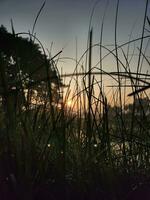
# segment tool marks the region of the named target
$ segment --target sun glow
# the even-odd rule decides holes
[[[68,100],[67,102],[67,106],[70,107],[72,106],[72,100]]]

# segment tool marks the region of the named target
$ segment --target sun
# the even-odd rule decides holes
[[[67,106],[70,107],[72,106],[72,100],[68,100],[67,102]]]

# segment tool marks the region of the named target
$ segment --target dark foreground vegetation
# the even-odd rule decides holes
[[[150,75],[147,73],[142,73],[142,66],[146,64],[150,66],[149,59],[146,55],[146,50],[144,45],[150,38],[149,31],[144,28],[150,25],[147,15],[147,9],[148,5],[146,5],[145,15],[141,37],[137,38],[119,46],[115,40],[114,45],[114,49],[108,49],[102,45],[102,40],[96,45],[92,43],[92,28],[89,32],[88,48],[84,55],[86,60],[86,66],[79,68],[80,64],[80,60],[76,62],[75,74],[71,78],[65,96],[63,92],[63,84],[57,69],[57,64],[60,52],[53,58],[49,52],[49,58],[39,40],[35,37],[34,32],[30,33],[22,33],[16,34],[12,23],[12,33],[9,33],[4,26],[0,26],[0,200],[56,200],[60,199],[71,200],[77,199],[86,200],[124,200],[137,199],[150,200],[150,103],[148,89],[150,85],[149,81]],[[130,44],[135,42],[139,43],[138,54],[136,57],[137,67],[134,72],[131,71],[129,51]],[[93,74],[92,59],[92,48],[98,47],[100,51],[99,65],[96,67],[99,72],[100,81],[97,80],[97,76]],[[109,58],[109,56],[113,56],[116,63],[116,68],[115,72],[104,72],[103,67],[102,60]],[[108,97],[103,84],[103,75],[115,80],[116,87],[112,86],[111,96]],[[130,102],[126,104],[126,99],[130,92]],[[71,81],[75,78],[75,86],[71,87]],[[108,51],[102,58],[102,50]],[[78,76],[79,73],[84,74],[82,78]],[[70,107],[68,104],[70,98],[72,102]],[[103,34],[103,27],[101,33],[101,39]],[[127,52],[122,48],[127,47]],[[116,22],[117,20],[117,10],[116,12]],[[120,51],[122,55],[120,58]]]

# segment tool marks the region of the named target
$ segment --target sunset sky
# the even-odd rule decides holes
[[[71,57],[75,58],[75,43],[76,37],[78,42],[78,59],[86,49],[89,21],[90,15],[95,1],[91,0],[47,0],[44,8],[41,14],[35,29],[37,36],[41,41],[45,47],[49,49],[52,42],[53,42],[53,48],[52,53],[53,55],[59,51],[64,48],[61,57]],[[10,19],[13,18],[14,25],[16,32],[21,32],[25,31],[27,32],[32,29],[33,23],[37,13],[44,1],[42,0],[0,0],[0,23],[7,27],[8,30],[10,30]],[[145,4],[146,0],[120,0],[119,10],[118,25],[118,29],[117,33],[118,37],[118,43],[122,43],[128,41],[130,32],[134,26],[132,39],[141,35],[142,26],[144,15]],[[100,35],[100,30],[102,19],[107,3],[108,2],[104,25],[104,33],[103,44],[114,44],[114,29],[116,6],[117,0],[111,0],[109,1],[105,0],[99,0],[99,2],[96,6],[92,21],[92,24],[94,32],[93,42],[98,44]],[[60,67],[62,67],[64,72],[73,72],[74,64],[69,61],[65,60],[64,62],[60,63]],[[150,8],[147,13],[150,14]],[[96,52],[93,57],[95,58],[95,60]]]

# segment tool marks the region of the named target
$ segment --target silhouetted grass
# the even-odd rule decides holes
[[[61,52],[48,60],[44,48],[38,39],[34,34],[34,27],[41,10],[39,12],[34,24],[32,34],[28,34],[30,39],[39,43],[43,52],[45,72],[44,77],[32,83],[23,84],[26,79],[20,75],[16,83],[16,87],[20,85],[19,91],[15,90],[9,90],[9,84],[5,69],[6,69],[5,63],[1,54],[0,61],[1,91],[0,123],[0,199],[55,199],[117,199],[134,199],[134,196],[142,194],[144,200],[146,197],[147,187],[150,187],[149,177],[150,169],[150,160],[149,156],[150,146],[150,103],[148,91],[149,85],[149,75],[141,72],[142,65],[141,59],[146,60],[149,66],[149,61],[143,50],[143,41],[150,38],[150,35],[144,35],[147,12],[148,0],[146,5],[142,36],[120,45],[117,44],[117,23],[119,4],[118,0],[116,15],[114,49],[110,49],[102,45],[103,25],[99,44],[93,44],[92,40],[93,36],[93,28],[89,28],[88,48],[79,60],[75,60],[76,64],[74,72],[70,78],[70,82],[64,94],[61,81],[56,79],[61,78],[57,70],[57,57]],[[126,53],[123,47],[129,46],[137,41],[141,42],[138,54],[137,70],[132,73],[129,52]],[[116,69],[112,72],[104,72],[103,60],[108,58],[112,55],[116,61]],[[100,49],[100,56],[98,66],[92,66],[92,50],[97,47]],[[103,75],[115,82],[111,87],[111,96],[107,92],[107,88],[103,79]],[[37,86],[42,86],[38,97],[32,95]],[[54,98],[60,91],[59,102]],[[36,74],[40,67],[33,71],[30,75]],[[81,60],[85,58],[85,66],[81,64]],[[109,53],[102,56],[103,49]],[[22,66],[19,62],[15,64],[18,68]],[[15,34],[13,30],[15,37],[26,33]],[[70,99],[72,101],[71,105],[67,106]],[[75,86],[72,85],[75,76]],[[128,103],[127,98],[133,99]],[[93,71],[97,69],[97,74]]]

